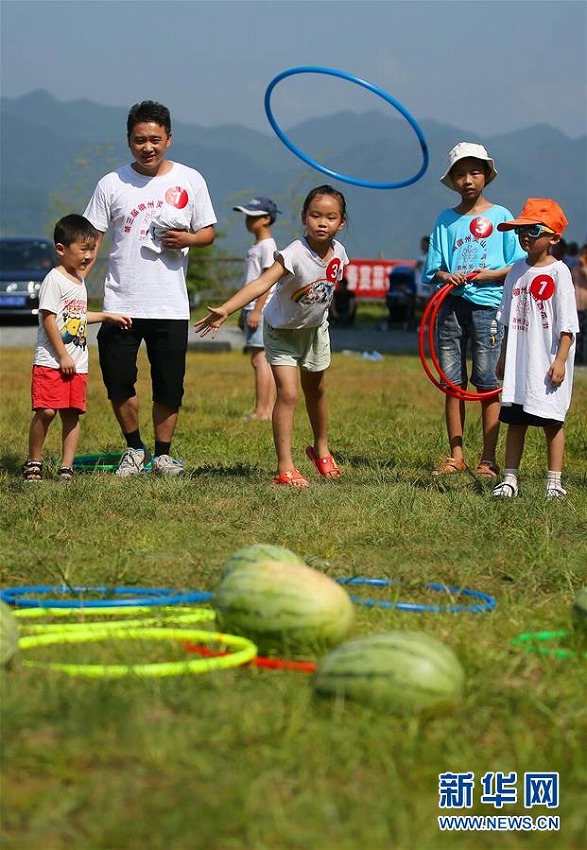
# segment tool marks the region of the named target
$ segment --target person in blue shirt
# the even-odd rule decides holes
[[[470,380],[479,392],[487,392],[498,387],[495,371],[501,347],[502,328],[498,325],[496,316],[501,300],[503,282],[513,262],[526,257],[517,240],[510,232],[498,232],[497,225],[512,218],[509,210],[485,199],[484,188],[498,176],[494,161],[481,144],[460,141],[448,154],[448,167],[440,182],[460,195],[458,206],[445,209],[439,216],[433,229],[422,283],[441,285],[451,283],[455,287],[443,303],[437,317],[436,334],[437,353],[441,367],[450,382],[466,390],[468,382],[466,355],[470,343],[472,360]],[[463,472],[466,468],[463,440],[465,421],[465,401],[445,395],[445,417],[450,453],[432,473],[439,476]],[[474,472],[483,479],[493,481],[500,475],[496,459],[500,403],[497,397],[481,400],[483,446],[480,460]]]

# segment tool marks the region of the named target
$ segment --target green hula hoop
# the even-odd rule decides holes
[[[521,648],[526,651],[558,658],[567,658],[578,657],[587,658],[587,652],[577,652],[571,649],[559,647],[551,647],[538,645],[545,642],[560,640],[569,636],[569,632],[565,630],[552,631],[521,634],[511,640],[511,645],[517,648]]]
[[[133,675],[140,677],[166,677],[209,672],[213,670],[232,668],[246,663],[257,656],[257,647],[250,640],[237,636],[192,629],[174,628],[142,627],[134,628],[107,629],[102,631],[82,630],[72,632],[46,633],[20,638],[19,649],[23,651],[42,646],[67,643],[95,642],[105,640],[149,640],[218,642],[237,650],[227,655],[208,657],[185,661],[120,665],[104,665],[52,662],[22,661],[24,667],[42,668],[63,672],[71,676],[79,676],[91,678],[120,678]]]
[[[140,613],[150,614],[139,619],[100,621],[33,624],[23,623],[20,628],[20,633],[24,635],[49,633],[53,634],[73,632],[84,630],[92,631],[120,630],[130,627],[153,626],[163,627],[168,621],[177,624],[186,624],[211,621],[216,617],[214,610],[209,608],[196,609],[189,611],[179,608],[163,608],[158,610],[166,613],[166,617],[153,617],[153,608],[133,606],[125,609],[117,608],[95,610],[94,615],[110,614],[114,615]],[[75,609],[47,609],[22,609],[30,619],[29,611],[42,611],[41,616],[46,616],[53,611],[60,613],[67,611],[79,614]]]

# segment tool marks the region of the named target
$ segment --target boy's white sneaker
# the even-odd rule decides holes
[[[158,475],[169,476],[179,476],[185,474],[185,464],[181,461],[177,460],[166,454],[153,457],[152,468],[152,472]]]
[[[123,477],[140,473],[144,470],[145,456],[145,451],[142,449],[127,448],[121,458],[117,469],[115,475]]]

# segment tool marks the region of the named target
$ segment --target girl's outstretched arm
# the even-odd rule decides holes
[[[256,279],[247,284],[219,307],[208,307],[208,315],[194,323],[194,328],[203,337],[212,331],[212,339],[216,336],[219,329],[228,316],[247,305],[247,304],[265,293],[286,274],[286,270],[281,259],[278,259]]]

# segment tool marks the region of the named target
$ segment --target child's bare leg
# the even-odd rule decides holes
[[[318,458],[330,455],[327,432],[328,421],[325,388],[325,372],[312,372],[301,369],[301,383],[308,415],[314,438],[314,450]]]
[[[77,411],[70,409],[64,409],[60,411],[62,423],[62,466],[72,467],[77,448],[79,441],[80,430],[79,415]]]
[[[33,460],[40,461],[42,458],[42,452],[48,429],[56,414],[55,409],[37,409],[34,413],[29,429],[28,452],[28,460]]]
[[[509,424],[507,429],[505,459],[504,477],[502,482],[495,486],[493,490],[493,496],[501,498],[513,498],[518,496],[519,476],[519,466],[523,452],[525,442],[525,438],[528,426],[519,424]]]
[[[465,402],[457,398],[454,398],[447,395],[445,398],[445,417],[450,449],[450,456],[455,459],[464,462],[463,437],[465,421]]]
[[[525,442],[525,438],[528,425],[510,424],[508,428],[506,440],[505,463],[506,469],[511,469],[518,470],[522,456]]]
[[[253,412],[254,419],[262,420],[271,420],[275,397],[275,383],[270,365],[267,362],[264,349],[252,349],[251,358],[251,363],[254,370],[255,384],[255,408]]]
[[[292,453],[293,425],[298,396],[297,366],[273,366],[272,370],[276,385],[277,395],[272,415],[272,426],[274,442],[277,455],[277,473],[285,472],[295,468]]]
[[[496,451],[500,425],[499,419],[500,403],[498,397],[481,401],[482,414],[483,448],[481,459],[495,463],[496,457]]]
[[[562,472],[563,466],[565,441],[564,428],[558,426],[545,426],[544,430],[546,442],[548,466],[548,470],[552,472]]]

